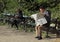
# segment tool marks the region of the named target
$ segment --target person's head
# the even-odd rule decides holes
[[[19,10],[17,11],[21,13],[23,11],[21,9],[17,9]]]
[[[45,7],[41,6],[39,7],[39,11],[43,13],[45,11]]]
[[[22,13],[22,10],[21,9],[17,9],[16,12],[18,13]]]

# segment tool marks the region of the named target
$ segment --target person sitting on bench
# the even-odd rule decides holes
[[[18,14],[18,18],[21,19],[23,18],[23,15],[22,10],[18,9],[17,14]]]
[[[36,37],[34,38],[38,38],[38,40],[42,39],[42,29],[43,25],[48,23],[49,19],[48,21],[49,14],[47,10],[46,11],[45,7],[41,6],[39,8],[39,13],[31,15],[31,18],[34,18],[36,26],[35,28],[36,32]]]

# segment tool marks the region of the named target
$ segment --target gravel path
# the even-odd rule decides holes
[[[13,28],[8,28],[8,26],[0,26],[0,42],[60,42],[60,38],[55,38],[49,39],[45,38],[41,40],[38,40],[34,38],[35,36],[34,37],[35,34],[34,33],[30,33],[22,32],[18,30],[16,30]]]

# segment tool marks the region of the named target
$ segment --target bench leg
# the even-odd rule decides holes
[[[50,38],[49,34],[48,36],[49,30],[49,28],[47,28],[46,33],[46,38]]]

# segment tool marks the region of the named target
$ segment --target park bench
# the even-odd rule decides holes
[[[0,18],[0,22],[4,23],[3,22],[3,18]]]
[[[59,29],[58,24],[59,26],[58,22],[58,18],[55,18],[51,19],[50,25],[46,27],[46,33],[47,33],[46,37],[50,37],[48,35],[49,32],[56,34],[56,36],[59,36],[59,31],[58,27]],[[48,24],[47,23],[47,25],[48,25]]]
[[[59,32],[60,30],[58,29],[60,26],[60,21],[58,21],[58,18],[55,18],[51,19],[51,20],[50,24],[46,24],[42,27],[44,27],[43,30],[45,30],[47,35],[46,36],[46,37],[50,37],[48,35],[49,32],[54,33],[57,35],[55,36],[59,36]],[[27,17],[27,22],[26,20],[27,25],[25,23],[25,26],[28,26],[33,27],[31,28],[35,27],[35,23],[34,20],[29,17],[28,19]],[[48,25],[49,25],[49,26],[48,27]],[[26,29],[25,28],[25,30],[26,30]]]
[[[52,23],[56,25],[52,26],[48,24],[47,25],[44,25],[44,29],[42,30],[45,30],[47,35],[46,36],[46,37],[50,37],[48,35],[49,32],[53,33],[56,33],[57,37],[59,35],[59,31],[60,31],[58,28],[57,30],[57,24],[59,29],[60,25],[60,22],[56,20],[59,20],[56,18],[53,19],[52,18],[50,23],[51,25]],[[33,18],[32,20],[32,18],[28,16],[24,16],[24,19],[21,21],[19,21],[21,26],[22,24],[23,26],[25,31],[26,31],[26,27],[29,27],[34,28],[35,26],[35,22]],[[49,25],[50,26],[46,26],[48,25]],[[55,32],[53,32],[53,31],[54,31]]]

